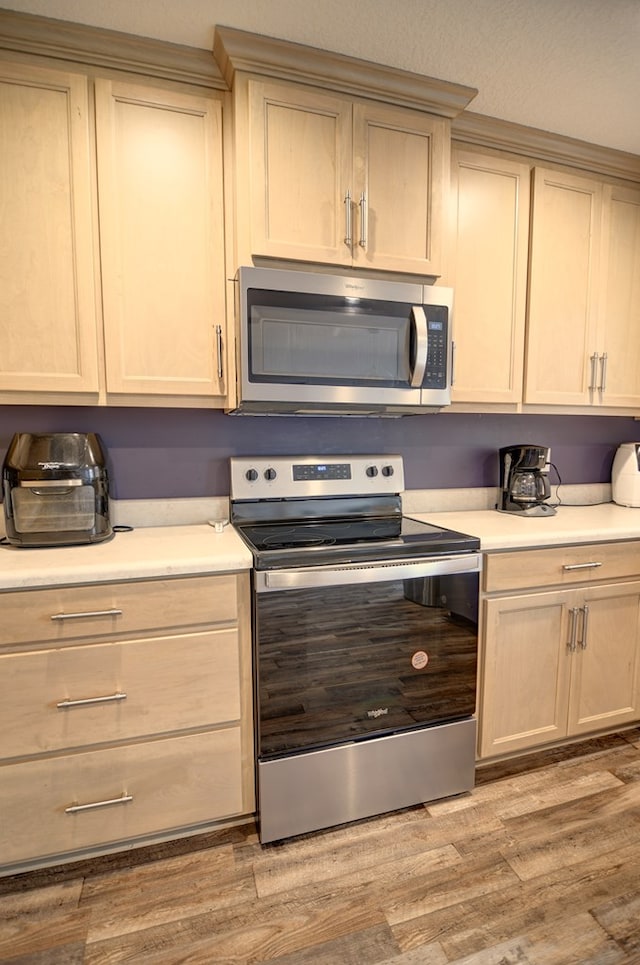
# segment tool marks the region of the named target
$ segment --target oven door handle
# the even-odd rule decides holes
[[[481,569],[481,553],[473,553],[464,555],[448,556],[416,561],[377,561],[372,563],[348,564],[341,566],[321,566],[288,570],[259,571],[255,572],[255,587],[257,592],[293,589],[393,581],[463,573],[479,573]]]

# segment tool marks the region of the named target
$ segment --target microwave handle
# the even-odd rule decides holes
[[[426,315],[422,306],[412,306],[410,316],[413,329],[416,349],[415,354],[415,359],[410,379],[410,387],[421,387],[423,381],[427,363],[428,351],[428,336]]]

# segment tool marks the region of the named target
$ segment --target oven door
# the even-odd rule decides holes
[[[255,573],[255,630],[257,669],[258,759],[264,761],[298,753],[468,718],[476,711],[477,611],[480,553],[434,560],[382,563],[260,572]]]

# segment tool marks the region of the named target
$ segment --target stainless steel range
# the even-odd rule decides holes
[[[402,513],[403,467],[401,456],[245,457],[231,459],[231,520],[253,552],[253,614],[257,731],[256,746],[259,828],[264,843],[471,790],[474,783],[476,724],[477,602],[481,558],[478,539],[407,518]]]

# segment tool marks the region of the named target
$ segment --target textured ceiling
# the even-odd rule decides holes
[[[222,24],[343,53],[478,88],[480,93],[469,105],[470,110],[640,155],[640,0],[107,0],[0,0],[0,7],[211,49],[215,24]]]

